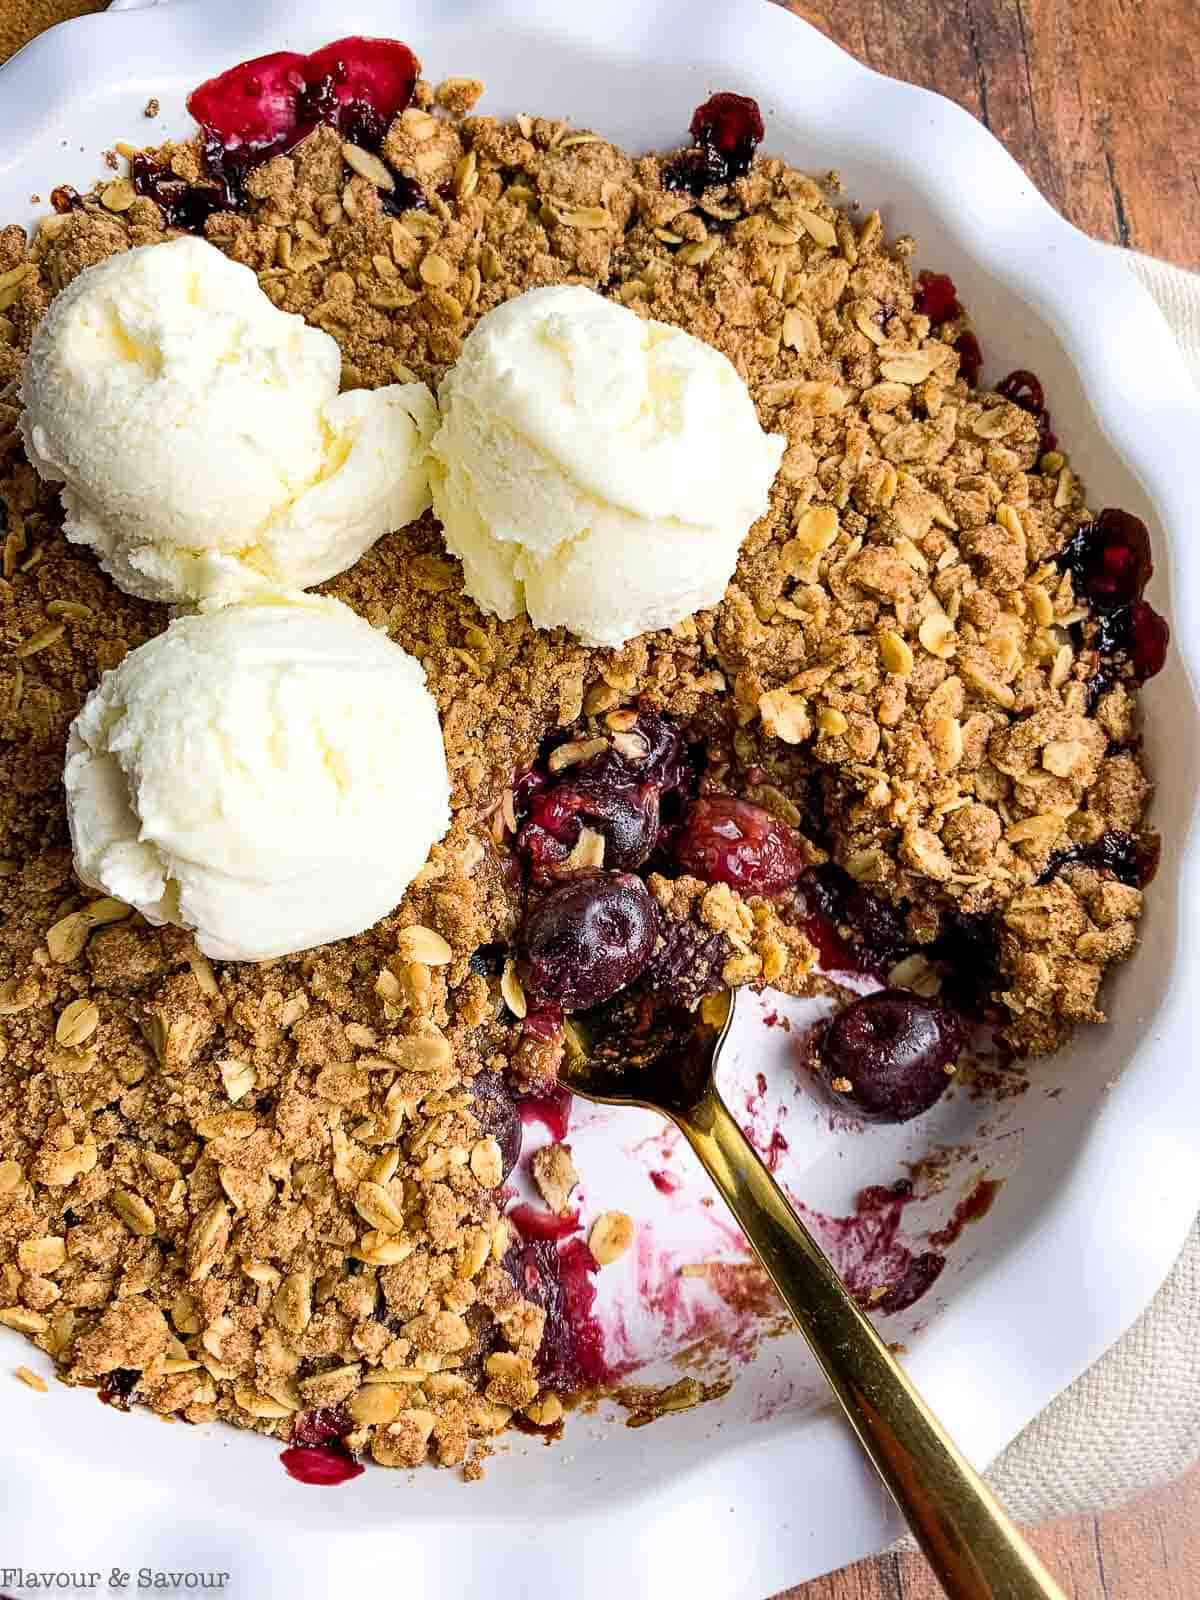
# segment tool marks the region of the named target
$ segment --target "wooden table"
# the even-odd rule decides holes
[[[1086,232],[1200,269],[1200,39],[1196,0],[791,0],[790,6],[869,65],[947,94],[982,119],[1012,152],[1055,206]],[[1032,1540],[1073,1600],[1196,1600],[1200,1595],[1200,1467],[1188,1479],[1123,1512],[1051,1524],[1035,1531]],[[936,1600],[938,1591],[924,1562],[913,1555],[872,1560],[787,1592],[786,1600]],[[0,60],[56,20],[105,9],[101,0],[0,0]]]

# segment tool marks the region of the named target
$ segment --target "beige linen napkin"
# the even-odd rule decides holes
[[[1200,1456],[1200,1225],[1198,1221],[1162,1290],[1126,1335],[1028,1425],[993,1464],[987,1476],[1015,1518],[1032,1522],[1076,1512],[1107,1509],[1183,1474]],[[1200,276],[1130,252],[1119,252],[1161,308],[1196,379],[1200,385]]]

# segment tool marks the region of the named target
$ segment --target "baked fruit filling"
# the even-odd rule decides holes
[[[405,45],[354,39],[247,63],[195,90],[196,139],[142,151],[87,196],[60,188],[37,230],[0,229],[0,500],[4,514],[0,684],[0,1321],[34,1339],[68,1381],[196,1423],[219,1418],[275,1436],[304,1482],[341,1483],[367,1458],[392,1467],[434,1460],[479,1477],[490,1440],[510,1426],[555,1433],[572,1398],[614,1384],[594,1308],[597,1275],[628,1248],[637,1219],[580,1210],[558,1075],[570,1015],[599,1009],[635,1036],[663,1006],[692,1008],[730,984],[834,997],[834,1015],[797,1050],[796,1072],[857,1120],[907,1121],[972,1074],[968,1043],[980,1025],[1013,1060],[1055,1051],[1078,1024],[1100,1022],[1105,972],[1131,954],[1156,851],[1138,733],[1138,689],[1164,665],[1168,627],[1143,596],[1153,568],[1147,528],[1127,511],[1090,507],[1032,372],[980,386],[986,355],[947,276],[911,270],[917,245],[841,199],[835,175],[818,180],[759,150],[764,124],[752,99],[720,92],[694,113],[689,144],[664,156],[626,153],[595,132],[535,114],[504,122],[474,111],[483,85],[464,77],[430,86]],[[443,382],[481,318],[527,291],[575,285],[713,347],[731,362],[783,458],[722,599],[670,626],[607,647],[476,605],[432,511],[382,538],[322,588],[418,660],[437,706],[451,788],[451,823],[394,911],[357,936],[264,962],[210,960],[183,927],[154,924],[74,878],[61,781],[68,728],[99,679],[167,626],[166,607],[124,593],[64,531],[57,486],[41,479],[21,447],[21,364],[53,300],[88,268],[181,231],[196,234],[254,273],[267,299],[338,341],[342,392]],[[511,1204],[524,1120],[555,1132],[531,1167],[543,1205]]]

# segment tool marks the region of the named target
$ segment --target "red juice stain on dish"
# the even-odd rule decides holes
[[[157,201],[170,226],[199,232],[211,213],[240,205],[249,173],[276,155],[287,153],[319,125],[330,125],[346,141],[378,153],[391,120],[410,103],[420,64],[407,46],[396,40],[352,36],[334,42],[308,55],[282,51],[247,61],[199,85],[188,98],[188,109],[200,126],[207,184],[189,184],[147,155],[136,155],[130,166],[135,192]],[[385,208],[395,211],[422,206],[425,199],[413,181],[399,176],[392,193],[381,197]]]
[[[789,1142],[778,1127],[772,1131],[768,1145],[764,1153],[766,1166],[771,1173],[777,1172],[781,1156],[789,1150]]]
[[[967,1225],[981,1219],[989,1213],[1001,1187],[1001,1180],[982,1178],[957,1205],[948,1223],[943,1228],[929,1235],[929,1243],[940,1250],[946,1249],[958,1239]]]
[[[571,1210],[561,1216],[527,1202],[522,1202],[505,1214],[526,1240],[557,1241],[582,1230],[578,1210]]]
[[[935,1251],[916,1253],[899,1238],[904,1210],[914,1199],[912,1183],[906,1179],[889,1186],[870,1186],[859,1193],[853,1214],[833,1218],[800,1206],[802,1213],[811,1221],[827,1253],[852,1294],[865,1307],[887,1315],[908,1308],[930,1288],[945,1267],[945,1255]]]
[[[555,1141],[560,1142],[565,1138],[569,1128],[573,1096],[566,1088],[556,1087],[540,1095],[524,1097],[517,1102],[521,1123],[543,1125]]]
[[[678,1176],[663,1169],[650,1170],[648,1175],[651,1182],[658,1191],[665,1195],[672,1195],[680,1189],[682,1181]]]

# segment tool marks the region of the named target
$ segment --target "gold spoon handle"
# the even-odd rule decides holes
[[[808,1231],[711,1085],[700,1103],[689,1114],[672,1113],[711,1178],[719,1188],[809,1344],[857,1436],[916,1537],[946,1593],[954,1600],[1066,1600],[1064,1595],[978,1475],[953,1444]]]

